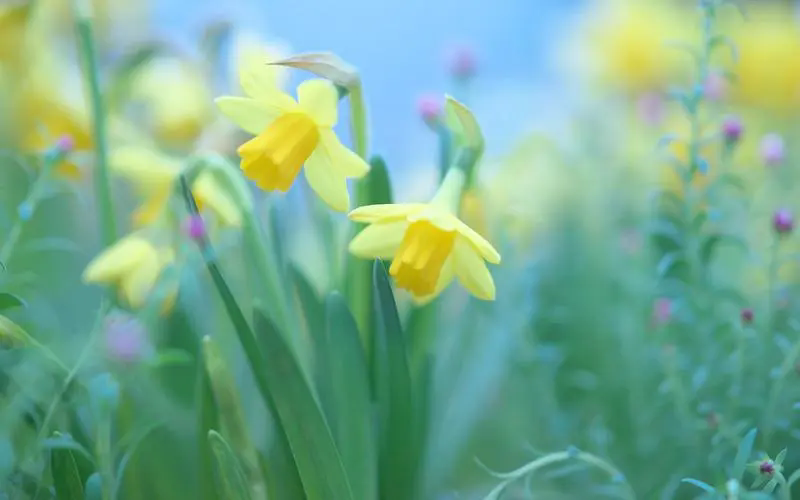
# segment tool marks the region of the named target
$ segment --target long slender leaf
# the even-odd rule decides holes
[[[254,326],[263,347],[265,381],[279,421],[291,449],[308,500],[354,499],[339,453],[328,425],[296,358],[283,336],[260,310],[256,309]]]
[[[54,449],[51,453],[51,469],[56,496],[58,500],[81,500],[84,496],[83,484],[80,476],[74,456],[72,451],[68,449]]]
[[[355,322],[342,296],[333,292],[327,299],[327,316],[326,335],[328,339],[328,364],[330,368],[329,378],[333,396],[330,408],[333,418],[329,419],[355,498],[367,500],[377,498],[378,489],[377,480],[377,451],[372,404],[370,398],[369,377],[366,359]]]
[[[753,428],[744,436],[739,445],[734,461],[731,478],[735,479],[740,482],[742,481],[746,466],[752,452],[753,447],[757,432],[757,428]]]
[[[208,432],[208,439],[215,461],[216,478],[217,490],[220,497],[229,500],[240,500],[251,499],[246,477],[240,465],[236,456],[228,444],[218,432],[212,430]]]
[[[374,302],[377,326],[374,339],[376,376],[385,379],[377,381],[381,440],[380,458],[381,498],[403,500],[415,497],[417,465],[413,443],[417,443],[415,419],[413,386],[409,369],[407,346],[387,272],[382,262],[376,260],[373,265]]]
[[[208,437],[210,431],[219,429],[219,420],[213,392],[207,370],[201,365],[198,370],[197,387],[198,435],[197,433],[199,456],[199,479],[201,483],[199,490],[202,496],[200,500],[219,500],[213,477],[213,454]]]

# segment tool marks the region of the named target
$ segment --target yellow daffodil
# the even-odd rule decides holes
[[[420,203],[373,205],[357,208],[348,215],[353,221],[371,223],[350,242],[349,249],[354,255],[365,258],[391,258],[390,275],[394,277],[397,286],[408,290],[417,303],[424,303],[436,297],[456,278],[475,296],[484,300],[495,300],[495,286],[485,261],[495,264],[500,263],[500,256],[490,243],[454,215],[464,180],[463,171],[451,169],[439,190],[430,203]]]
[[[163,212],[174,189],[174,183],[181,170],[181,161],[150,148],[138,146],[120,147],[112,153],[110,161],[112,170],[133,183],[140,196],[144,198],[144,202],[133,214],[134,224],[138,226],[148,225],[156,220]],[[236,204],[219,184],[211,172],[202,172],[192,184],[191,190],[200,209],[209,208],[223,225],[239,227],[243,218]]]
[[[132,83],[131,100],[144,104],[146,122],[153,133],[163,144],[172,148],[184,149],[190,145],[199,137],[205,126],[211,122],[213,111],[210,104],[212,96],[205,76],[201,69],[192,62],[172,57],[161,57],[151,61],[138,71]]]
[[[251,78],[239,81],[248,97],[220,97],[216,101],[221,111],[242,129],[256,136],[238,148],[242,169],[247,177],[256,182],[262,190],[287,192],[303,165],[307,181],[320,198],[336,211],[346,211],[350,205],[346,181],[350,177],[360,178],[369,170],[368,164],[341,143],[332,128],[337,122],[338,93],[334,85],[325,79],[310,79],[300,84],[297,90],[297,100],[273,87],[264,78],[260,72],[253,71]]]
[[[14,63],[19,61],[21,57],[26,35],[28,21],[32,3],[28,2],[19,1],[0,6],[0,63]]]
[[[163,270],[174,261],[174,251],[170,248],[159,248],[142,235],[132,234],[123,238],[102,252],[89,263],[83,274],[83,281],[87,283],[94,283],[112,285],[117,287],[121,299],[133,308],[139,308],[145,305]]]

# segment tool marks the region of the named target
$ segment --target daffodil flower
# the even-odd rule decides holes
[[[173,191],[174,182],[181,171],[181,162],[148,147],[128,146],[119,148],[112,153],[110,162],[112,170],[133,183],[140,196],[144,197],[144,202],[134,213],[133,218],[134,224],[140,227],[154,222],[164,210]],[[207,207],[213,212],[221,223],[227,226],[238,227],[242,224],[242,216],[235,203],[210,172],[202,172],[192,184],[191,189],[200,210]]]
[[[132,308],[139,308],[145,305],[162,272],[174,259],[174,251],[169,248],[159,248],[146,238],[137,234],[132,234],[125,237],[101,253],[89,263],[83,274],[83,282],[88,283],[94,283],[112,285],[118,287],[119,297]]]
[[[368,172],[369,166],[365,161],[341,143],[332,128],[336,124],[338,96],[335,86],[326,79],[309,79],[297,87],[297,100],[270,85],[270,81],[261,82],[260,73],[253,71],[249,79],[240,82],[248,97],[219,97],[216,102],[222,112],[244,130],[256,136],[238,148],[243,172],[263,190],[287,192],[303,165],[306,178],[313,191],[334,210],[345,211],[350,207],[346,181],[348,177],[360,178]]]
[[[464,180],[464,172],[452,168],[439,190],[430,203],[389,204],[364,206],[354,210],[348,215],[353,221],[371,223],[350,242],[349,251],[358,257],[393,259],[389,272],[398,287],[408,290],[417,303],[425,303],[436,297],[456,278],[475,296],[484,300],[495,300],[495,286],[485,261],[495,264],[500,263],[501,257],[489,242],[460,220],[454,213]]]

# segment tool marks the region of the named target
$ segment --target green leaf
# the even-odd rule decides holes
[[[84,500],[103,500],[102,485],[102,481],[101,477],[99,473],[95,472],[89,476],[86,482],[84,492]]]
[[[290,263],[288,271],[296,293],[300,311],[306,326],[307,332],[313,343],[315,385],[322,405],[327,416],[330,412],[329,402],[330,394],[330,383],[328,361],[328,342],[325,332],[325,307],[317,292],[301,271],[294,265]]]
[[[53,483],[58,500],[79,500],[84,498],[84,492],[82,482],[73,453],[70,449],[54,449],[51,453],[51,467]]]
[[[743,477],[746,466],[752,452],[757,432],[757,428],[753,428],[743,438],[740,443],[734,460],[731,478],[741,482]]]
[[[354,498],[367,500],[377,498],[378,489],[377,480],[377,447],[375,437],[373,413],[370,396],[368,368],[356,324],[342,296],[335,292],[328,296],[326,307],[327,311],[326,334],[328,338],[328,360],[330,385],[332,392],[331,404],[328,409],[331,413],[329,419],[351,486]]]
[[[238,500],[251,499],[250,493],[247,486],[247,481],[244,473],[241,468],[236,456],[233,452],[228,444],[218,432],[212,430],[208,432],[208,440],[213,454],[216,473],[215,473],[218,494],[222,498],[228,500]]]
[[[379,412],[381,497],[390,500],[403,500],[415,497],[417,465],[415,460],[416,450],[412,444],[417,442],[415,419],[413,386],[407,356],[407,346],[387,272],[381,261],[377,260],[373,262],[373,281],[376,322],[373,365]]]
[[[263,312],[256,308],[254,326],[263,347],[263,376],[277,419],[290,447],[308,500],[354,499],[338,450],[328,425],[297,359],[285,339]]]
[[[93,457],[91,453],[79,443],[73,440],[71,436],[63,434],[43,440],[41,445],[43,449],[52,450],[71,450],[79,453],[92,463],[94,463]]]
[[[783,463],[785,459],[787,452],[787,448],[785,448],[780,451],[776,457],[775,456],[774,463],[778,466],[782,466]]]
[[[712,493],[716,493],[716,489],[706,483],[696,479],[690,478],[682,478],[681,482],[693,485],[707,492]]]
[[[220,428],[218,414],[213,392],[207,370],[201,364],[198,368],[197,384],[198,434],[197,433],[199,456],[199,477],[200,485],[199,490],[202,495],[201,500],[219,500],[213,476],[214,457],[208,437],[210,431]]]
[[[25,301],[19,297],[13,294],[6,292],[0,292],[0,311],[5,311],[5,310],[17,307],[25,307],[26,305]]]
[[[743,252],[747,253],[747,245],[741,238],[727,234],[712,234],[702,243],[700,251],[703,264],[708,264],[711,260],[714,254],[715,249],[721,245],[726,243],[740,248]]]

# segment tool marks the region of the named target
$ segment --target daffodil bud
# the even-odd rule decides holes
[[[461,141],[463,147],[475,150],[478,154],[482,153],[484,146],[484,139],[479,125],[470,109],[455,99],[451,96],[447,95],[445,105],[445,115],[447,125],[451,130]]]
[[[314,52],[310,53],[299,54],[273,63],[271,64],[291,67],[305,70],[327,79],[338,85],[349,89],[360,84],[360,77],[355,67],[344,61],[335,54],[327,52]]]

